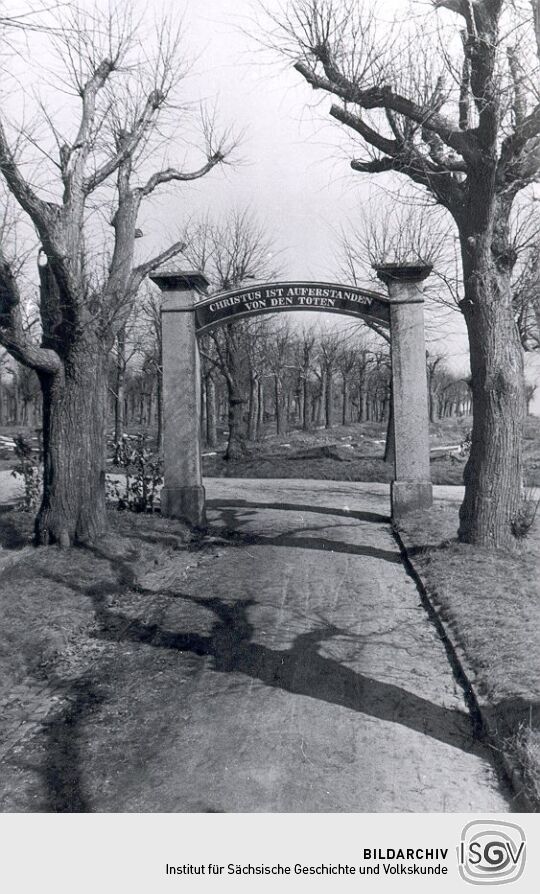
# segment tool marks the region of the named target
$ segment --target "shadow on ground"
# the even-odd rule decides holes
[[[131,643],[212,659],[214,673],[237,674],[257,680],[266,686],[340,706],[384,721],[393,722],[466,752],[476,749],[470,717],[464,712],[447,709],[403,688],[356,672],[335,659],[320,654],[320,645],[335,638],[353,640],[362,648],[363,638],[329,623],[318,623],[315,628],[298,634],[289,649],[273,649],[254,641],[258,632],[249,617],[250,609],[257,604],[255,599],[241,599],[229,602],[217,597],[204,598],[173,590],[159,593],[160,597],[195,605],[212,613],[214,620],[209,633],[201,633],[194,630],[169,630],[158,624],[132,618],[111,607],[109,598],[128,593],[134,575],[127,562],[123,562],[101,550],[95,550],[98,556],[109,561],[117,576],[117,585],[111,585],[110,579],[97,581],[89,587],[78,587],[79,591],[92,599],[96,621],[95,638],[104,642]],[[83,726],[103,704],[102,681],[85,675],[66,690],[67,704],[62,713],[46,724],[46,757],[42,773],[47,792],[45,810],[57,812],[93,812],[84,787],[84,767],[81,742],[84,737]],[[152,598],[159,594],[136,587],[138,594],[146,594]]]
[[[284,532],[275,535],[269,534],[258,534],[241,530],[249,520],[257,515],[257,509],[274,508],[287,509],[299,512],[308,512],[339,516],[372,522],[383,523],[390,520],[377,513],[350,513],[342,510],[334,511],[317,507],[306,507],[293,504],[277,504],[253,503],[233,500],[235,501],[209,501],[208,506],[214,509],[219,517],[218,524],[212,527],[215,531],[237,542],[249,545],[261,545],[343,553],[351,555],[375,558],[396,564],[401,564],[401,558],[397,550],[386,550],[371,546],[345,542],[338,539],[309,535],[321,530],[320,526],[311,527],[305,524],[295,529],[290,527]],[[325,531],[332,529],[343,532],[343,524],[329,525],[328,523],[323,526]]]

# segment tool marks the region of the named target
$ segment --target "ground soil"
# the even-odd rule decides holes
[[[378,423],[361,423],[356,425],[340,426],[308,432],[293,430],[279,438],[269,431],[261,442],[249,442],[246,456],[239,461],[227,462],[223,459],[224,445],[203,457],[204,474],[211,477],[282,478],[295,478],[377,482],[390,482],[393,474],[393,465],[384,462],[385,425]],[[540,419],[529,417],[526,424],[524,447],[524,483],[526,487],[540,486]],[[450,451],[432,451],[431,460],[431,476],[435,485],[462,485],[465,461]],[[430,426],[430,447],[456,447],[466,438],[472,424],[471,417],[458,417],[439,421]]]
[[[386,427],[385,423],[365,422],[345,426],[335,425],[330,429],[320,428],[306,433],[296,428],[281,437],[275,436],[273,423],[266,424],[262,441],[249,443],[246,458],[237,462],[224,462],[223,457],[225,450],[225,432],[220,432],[220,445],[214,450],[205,447],[203,459],[204,474],[209,477],[226,477],[293,478],[385,482],[390,482],[393,469],[383,461]],[[524,454],[525,486],[540,486],[540,419],[530,416],[525,427]],[[455,417],[430,424],[431,447],[457,446],[465,438],[472,425],[472,417]],[[431,470],[433,483],[441,485],[462,485],[464,462],[448,452],[432,453]],[[12,454],[8,449],[0,447],[0,471],[10,469],[14,466]],[[0,427],[0,435],[11,437],[20,430],[12,427]],[[144,431],[150,444],[155,443],[155,431]],[[28,428],[23,433],[30,437],[36,433]]]

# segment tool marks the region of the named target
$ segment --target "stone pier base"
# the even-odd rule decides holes
[[[195,527],[202,527],[206,525],[205,502],[205,489],[201,486],[194,486],[190,487],[163,488],[161,492],[161,515],[168,517],[181,519]]]
[[[391,484],[391,510],[393,520],[396,520],[415,510],[431,509],[433,499],[432,485],[430,481],[393,481]]]

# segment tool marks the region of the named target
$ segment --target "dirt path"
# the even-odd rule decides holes
[[[103,650],[91,673],[63,683],[65,700],[43,730],[5,759],[7,809],[188,812],[293,811],[506,811],[510,809],[484,749],[475,741],[461,690],[456,685],[444,650],[403,567],[388,522],[386,497],[374,486],[330,482],[221,480],[207,482],[212,526],[231,533],[198,556],[172,556],[144,576],[131,598],[129,619],[122,598],[111,597],[110,581],[97,581],[85,590],[96,610],[95,648]]]

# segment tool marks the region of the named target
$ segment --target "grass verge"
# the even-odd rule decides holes
[[[474,692],[486,731],[511,773],[515,788],[531,811],[540,811],[540,651],[538,647],[538,633],[540,629],[540,519],[536,518],[527,536],[521,540],[515,552],[494,552],[456,542],[458,505],[436,504],[430,512],[414,514],[400,524],[398,532],[414,568],[424,584],[428,597],[445,629]]]

